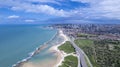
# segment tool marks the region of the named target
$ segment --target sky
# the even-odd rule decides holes
[[[0,24],[48,24],[48,23],[52,24],[57,23],[90,23],[113,24],[120,24],[120,0],[0,0]]]

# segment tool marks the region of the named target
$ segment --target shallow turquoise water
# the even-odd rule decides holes
[[[40,65],[45,65],[45,67],[52,67],[53,65],[53,62],[55,65],[58,59],[58,57],[56,53],[56,52],[50,50],[52,46],[57,45],[64,41],[64,38],[60,36],[61,35],[57,33],[55,37],[46,44],[48,47],[43,50],[38,54],[34,56],[28,61],[28,66],[29,64],[34,66],[35,67],[43,67]],[[50,66],[48,65],[52,65],[52,66]],[[25,64],[27,64],[26,62]]]
[[[42,28],[41,29],[42,25],[38,26],[32,25],[28,26],[30,25],[0,25],[0,67],[10,67],[14,64],[23,59],[27,57],[29,53],[35,50],[36,48],[37,47],[38,47],[49,40],[56,34],[56,30],[46,29]]]

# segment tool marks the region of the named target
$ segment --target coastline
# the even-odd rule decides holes
[[[53,66],[53,67],[57,67],[62,64],[62,61],[64,61],[64,57],[68,55],[63,51],[61,51],[57,48],[60,46],[65,43],[65,42],[69,40],[65,34],[64,34],[62,30],[59,30],[59,34],[62,38],[63,36],[64,41],[59,44],[55,45],[50,48],[50,51],[52,51],[56,53],[57,55],[57,61]]]
[[[47,67],[50,66],[50,67],[57,67],[61,65],[63,60],[64,61],[64,57],[68,56],[68,54],[66,54],[64,51],[60,51],[58,48],[60,46],[65,43],[66,41],[69,41],[69,39],[67,37],[63,32],[62,30],[58,30],[57,34],[62,38],[63,38],[63,41],[61,43],[58,44],[55,44],[48,49],[48,52],[54,53],[55,56],[56,56],[56,59],[52,60],[51,59],[48,59],[44,61],[39,63],[25,62],[24,63],[20,65],[20,67],[39,67],[40,66],[40,67]],[[57,35],[53,36],[56,37]],[[47,64],[43,63],[46,62]],[[40,53],[37,51],[37,53]],[[53,38],[51,39],[52,40]],[[21,65],[23,65],[21,66]],[[48,43],[48,42],[47,42]],[[38,50],[38,49],[37,49]]]
[[[43,44],[43,45],[38,46],[40,47],[35,47],[37,48],[33,51],[29,53],[28,52],[28,57],[25,58],[12,65],[12,67],[21,67],[28,61],[35,55],[42,51],[44,49],[48,47],[47,43],[48,45],[49,43],[50,42],[57,36],[58,32],[58,31],[54,34],[56,35],[53,35],[51,39],[44,43]],[[45,29],[45,28],[44,27],[44,29]],[[34,67],[34,66],[33,65],[33,67]]]

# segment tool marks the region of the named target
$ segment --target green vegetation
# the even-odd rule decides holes
[[[77,67],[78,63],[78,61],[77,57],[73,56],[74,55],[69,55],[68,57],[67,55],[62,63],[62,65],[58,67]]]
[[[82,48],[86,47],[89,46],[87,47],[92,47],[93,43],[93,40],[83,39],[79,40],[81,39],[77,39],[76,41],[75,39],[75,44],[76,42],[78,46]]]
[[[120,41],[116,40],[96,40],[82,39],[79,39],[75,40],[75,43],[81,48],[82,48],[89,58],[94,67],[120,67]]]
[[[84,49],[82,50],[86,53],[94,67],[99,67],[96,62],[93,54],[94,54],[93,50],[94,42],[93,40],[85,39],[79,39],[75,40],[75,43],[82,49]]]
[[[85,60],[88,67],[91,67],[86,57],[85,56]]]
[[[80,33],[76,35],[78,36],[76,37],[86,37],[84,38],[91,37],[96,37],[98,35],[88,34]]]
[[[102,67],[120,67],[120,41],[114,40],[98,40],[100,41],[95,41],[94,44],[96,55],[96,59],[98,64]]]
[[[75,52],[75,50],[69,41],[65,41],[67,42],[57,48],[65,52],[66,53],[71,53]]]
[[[64,61],[63,61],[61,66],[58,67],[77,67],[78,65],[78,58],[76,56],[70,55],[68,57],[67,55],[64,59]],[[70,53],[75,53],[75,50],[71,43],[68,41],[67,41],[62,45],[57,48],[61,50],[63,51],[64,51],[64,52],[69,54]]]

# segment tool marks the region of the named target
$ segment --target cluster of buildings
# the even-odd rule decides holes
[[[56,24],[51,26],[54,28],[61,29],[65,32],[64,33],[70,36],[72,36],[76,38],[79,37],[76,35],[80,34],[84,34],[97,35],[95,36],[90,36],[89,38],[89,36],[86,38],[100,39],[107,39],[120,40],[120,24]]]

